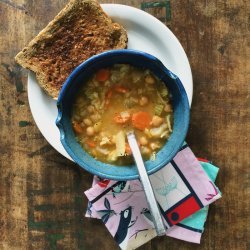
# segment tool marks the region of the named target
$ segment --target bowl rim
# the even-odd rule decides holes
[[[88,59],[79,65],[73,70],[64,83],[59,95],[57,102],[58,114],[56,120],[56,124],[59,129],[60,133],[60,140],[63,146],[72,159],[82,168],[91,173],[105,179],[122,180],[131,180],[140,178],[136,170],[134,175],[119,176],[101,172],[97,171],[92,167],[87,164],[82,165],[79,163],[79,159],[71,148],[68,144],[65,138],[65,133],[62,122],[63,114],[63,110],[62,105],[63,99],[66,94],[71,82],[72,81],[87,68],[88,68],[98,60],[101,60],[102,58],[109,57],[112,61],[112,57],[116,57],[121,54],[126,55],[132,55],[141,56],[152,61],[152,63],[156,64],[159,69],[166,74],[175,81],[179,90],[182,94],[182,101],[185,108],[186,112],[184,112],[186,122],[183,127],[183,140],[180,140],[176,147],[177,148],[173,148],[172,152],[168,154],[167,159],[154,167],[154,168],[147,170],[148,174],[150,175],[156,172],[166,165],[171,161],[181,148],[184,142],[188,129],[189,125],[190,113],[190,107],[187,94],[183,85],[179,78],[172,72],[156,57],[148,53],[142,51],[130,49],[121,49],[117,50],[110,50],[93,56]],[[106,164],[113,167],[123,167],[115,165]],[[105,164],[104,162],[98,161],[101,164]]]

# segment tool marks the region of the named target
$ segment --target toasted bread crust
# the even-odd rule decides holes
[[[118,24],[113,22],[102,9],[98,2],[91,0],[71,0],[59,14],[20,52],[16,55],[15,60],[22,66],[35,72],[38,81],[42,88],[51,96],[56,100],[63,84],[74,68],[91,56],[107,50],[126,48],[127,44],[127,34],[123,27]]]

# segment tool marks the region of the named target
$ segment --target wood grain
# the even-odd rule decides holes
[[[97,249],[118,249],[112,238],[100,221],[84,218],[87,201],[82,192],[91,186],[91,175],[81,170],[54,150],[41,135],[32,118],[27,99],[27,71],[20,68],[14,61],[14,57],[23,47],[33,37],[57,14],[67,1],[63,0],[50,1],[26,0],[0,0],[0,111],[0,153],[0,249]],[[159,18],[168,25],[183,45],[191,64],[194,81],[194,93],[190,128],[187,140],[196,155],[213,160],[220,168],[217,184],[223,193],[223,198],[211,206],[204,234],[200,246],[165,237],[155,239],[139,249],[205,249],[225,249],[240,250],[247,249],[249,234],[249,179],[250,146],[249,137],[250,132],[249,97],[249,42],[248,19],[249,5],[248,1],[219,0],[213,1],[176,0],[158,2],[168,2],[170,8],[167,13],[162,9],[149,8],[145,10]],[[99,1],[125,4],[140,8],[142,2],[152,1],[119,0],[115,1]]]

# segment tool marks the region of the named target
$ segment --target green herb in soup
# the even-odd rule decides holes
[[[138,68],[125,64],[116,64],[111,67],[100,70],[95,74],[83,85],[78,94],[73,105],[72,116],[72,125],[77,139],[82,147],[91,155],[98,160],[107,163],[118,165],[125,165],[133,163],[131,152],[126,136],[127,131],[133,130],[136,136],[142,155],[145,160],[149,159],[154,160],[156,156],[156,152],[161,149],[168,139],[172,131],[173,117],[173,111],[169,92],[164,83],[148,70]]]

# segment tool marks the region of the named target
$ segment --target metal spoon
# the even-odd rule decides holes
[[[155,197],[154,192],[152,188],[151,183],[146,170],[140,151],[134,134],[131,130],[130,132],[127,133],[128,142],[130,146],[139,174],[141,182],[145,192],[146,197],[152,217],[156,232],[158,236],[164,236],[166,232],[165,228]]]

